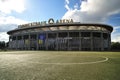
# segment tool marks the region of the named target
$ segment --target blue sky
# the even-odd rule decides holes
[[[13,13],[12,15],[24,20],[29,21],[38,21],[47,20],[52,17],[52,18],[59,19],[63,16],[66,10],[64,7],[64,0],[58,0],[60,1],[56,0],[25,0],[27,1],[26,4],[26,9],[23,13],[18,15],[17,13]]]
[[[109,0],[109,3],[108,0],[0,0],[0,41],[8,41],[8,37],[10,37],[5,33],[8,31],[17,28],[17,25],[32,22],[46,21],[50,18],[54,18],[55,20],[60,19],[67,19],[71,18],[75,21],[83,23],[101,23],[110,25],[114,27],[114,31],[112,33],[112,41],[119,41],[120,43],[120,4],[120,0]]]

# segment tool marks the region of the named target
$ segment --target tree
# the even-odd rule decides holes
[[[111,50],[120,51],[120,43],[118,42],[112,42],[111,45]]]
[[[0,50],[6,50],[8,48],[9,44],[9,42],[1,41],[0,42]]]

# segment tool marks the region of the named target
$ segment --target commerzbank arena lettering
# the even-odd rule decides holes
[[[36,22],[25,24],[20,25],[17,27],[21,28],[28,27],[36,26],[40,26],[50,24],[55,24],[68,23],[73,23],[73,19],[66,19],[56,20],[56,21],[52,18],[51,18],[47,21]]]

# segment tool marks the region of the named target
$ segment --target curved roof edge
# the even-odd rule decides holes
[[[106,28],[111,32],[113,31],[113,27],[109,25],[105,24],[95,23],[85,23],[75,22],[73,23],[65,23],[59,24],[61,23],[55,24],[48,24],[39,26],[35,26],[23,28],[19,28],[12,30],[8,31],[7,34],[12,34],[10,33],[22,30],[30,29],[42,27],[40,28],[49,27],[63,26],[100,26]]]

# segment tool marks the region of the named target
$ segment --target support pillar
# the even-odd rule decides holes
[[[109,32],[108,34],[108,50],[112,49],[111,48],[111,36]]]
[[[24,41],[24,36],[22,34],[21,36],[22,40],[21,38],[22,44],[22,50],[24,50],[24,44],[25,46]]]
[[[101,33],[101,51],[105,50],[104,49],[103,42],[103,33]]]
[[[91,43],[91,51],[93,51],[93,32],[90,33]]]
[[[69,32],[68,33],[67,32],[68,36],[67,42],[68,40],[67,48],[68,46],[67,50],[70,50],[69,42],[70,36],[69,37]]]
[[[47,51],[48,49],[48,33],[46,33],[46,38],[45,45]]]
[[[9,44],[8,48],[11,49],[11,36],[9,36]]]
[[[36,38],[36,50],[39,50],[39,33],[37,33]]]
[[[58,52],[58,32],[56,32],[56,49]]]
[[[79,51],[81,51],[81,46],[82,48],[81,43],[81,32],[79,32],[79,38],[80,42],[79,47]]]
[[[17,36],[15,36],[16,38],[15,42],[15,46],[14,46],[17,51],[18,45],[18,41]]]
[[[29,44],[28,49],[29,51],[31,47],[30,42],[31,42],[30,33],[28,36],[28,42],[29,40],[28,46]]]

